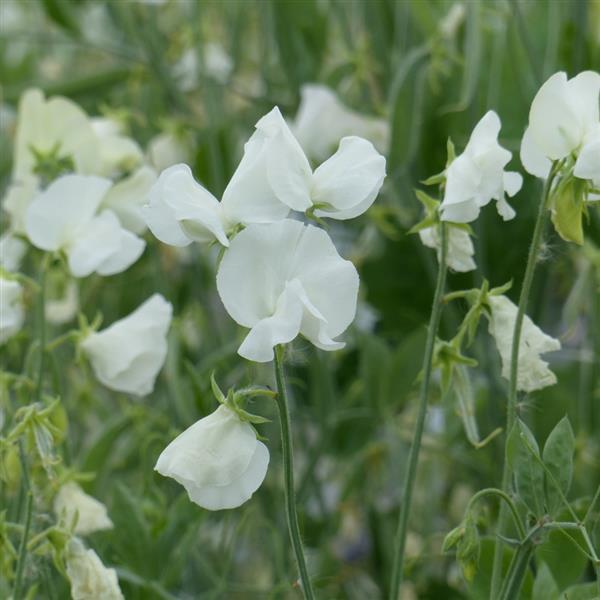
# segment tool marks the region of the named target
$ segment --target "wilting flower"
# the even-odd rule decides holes
[[[444,198],[440,208],[443,221],[466,223],[476,219],[482,207],[486,205],[493,199],[497,201],[496,208],[505,221],[514,218],[515,212],[506,200],[505,194],[512,197],[519,191],[522,185],[522,177],[519,173],[503,170],[512,157],[511,153],[499,145],[497,140],[501,125],[498,115],[493,111],[488,111],[475,127],[464,152],[452,161],[446,171],[446,182]]]
[[[91,362],[93,371],[102,384],[111,389],[141,396],[148,394],[153,390],[156,378],[165,361],[167,352],[167,336],[172,314],[172,305],[159,294],[155,294],[129,315],[117,321],[103,331],[90,333],[81,343],[81,347]]]
[[[91,549],[87,549],[79,539],[73,538],[69,543],[65,553],[67,575],[71,586],[71,595],[73,600],[125,600],[120,589],[115,569],[105,567],[95,551]]]
[[[333,339],[345,331],[355,317],[359,279],[353,263],[340,257],[327,233],[321,229],[292,220],[284,220],[274,224],[249,226],[233,239],[221,262],[217,275],[217,289],[227,311],[238,324],[251,329],[237,352],[242,356],[258,362],[273,360],[273,346],[289,342],[301,334],[322,350],[340,349],[344,344]]]
[[[146,229],[146,224],[142,214],[142,207],[146,203],[148,194],[156,179],[156,172],[151,168],[144,165],[125,178],[114,184],[102,199],[101,208],[112,210],[117,216],[123,227],[138,235],[142,234]]]
[[[76,482],[68,482],[61,487],[55,497],[53,507],[56,515],[64,518],[68,527],[76,519],[75,533],[79,535],[86,535],[98,531],[110,529],[114,526],[108,515],[105,505],[83,491],[83,490]]]
[[[26,217],[26,233],[33,245],[43,250],[50,251],[62,250],[66,252],[71,273],[76,277],[85,277],[95,272],[101,275],[110,275],[124,271],[139,258],[145,248],[145,242],[121,226],[120,222],[112,211],[104,210],[101,214],[96,214],[103,198],[111,185],[110,180],[94,176],[66,175],[57,179],[43,192],[39,194],[29,206]]]
[[[529,317],[525,315],[520,340],[517,379],[517,389],[527,392],[535,391],[556,383],[556,375],[548,368],[548,363],[541,358],[542,354],[560,349],[561,345],[558,340],[547,335],[536,326]],[[505,295],[490,296],[489,300],[491,312],[489,323],[489,331],[494,338],[500,354],[502,363],[502,376],[509,380],[511,360],[513,333],[518,309]]]
[[[269,460],[269,452],[266,446],[257,439],[255,430],[249,423],[241,420],[236,413],[225,405],[221,405],[216,411],[198,421],[183,432],[168,445],[158,458],[155,469],[161,474],[172,478],[185,487],[191,501],[210,510],[218,510],[238,507],[249,499],[261,484],[265,477]]]
[[[5,277],[0,273],[0,344],[4,343],[11,337],[21,330],[24,320],[23,295],[22,286],[16,281]]]
[[[523,137],[521,148],[521,160],[526,170],[537,177],[546,178],[550,172],[551,161],[563,159],[571,155],[576,157],[574,175],[583,179],[600,180],[600,121],[599,108],[600,74],[593,71],[585,71],[568,80],[565,72],[554,73],[542,86],[533,100],[529,115],[529,125]]]
[[[476,269],[476,264],[473,258],[474,254],[474,247],[470,236],[468,232],[455,226],[449,226],[447,229],[448,235],[447,266],[457,272],[467,272]],[[423,229],[418,232],[422,243],[426,246],[437,250],[438,261],[441,256],[441,241],[438,228],[434,226]]]
[[[370,140],[376,148],[382,152],[386,152],[389,144],[389,125],[385,119],[364,115],[348,108],[341,103],[332,89],[320,84],[304,84],[300,91],[301,99],[297,114],[292,124],[291,128],[307,155],[313,159],[321,161],[329,157],[342,138],[348,136],[359,136]]]

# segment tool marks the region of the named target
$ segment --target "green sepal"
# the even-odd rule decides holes
[[[579,245],[583,245],[584,238],[583,229],[583,215],[588,213],[585,202],[586,190],[586,183],[578,178],[572,177],[557,187],[553,195],[552,202],[552,210],[551,219],[558,234],[566,241],[574,242]]]

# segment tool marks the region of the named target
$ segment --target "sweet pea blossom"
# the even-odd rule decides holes
[[[337,350],[345,345],[334,339],[345,331],[355,317],[359,279],[356,269],[351,262],[341,258],[327,233],[321,229],[292,220],[284,220],[274,224],[249,226],[233,239],[220,264],[217,276],[217,289],[226,310],[237,323],[251,329],[237,352],[243,357],[258,362],[272,361],[274,346],[289,342],[300,334],[323,350]]]
[[[105,567],[95,551],[91,549],[86,549],[82,542],[77,538],[73,538],[69,542],[65,553],[66,571],[71,587],[71,596],[73,600],[125,600],[120,589],[115,569]]]
[[[57,516],[63,517],[69,527],[76,518],[75,533],[79,535],[86,535],[99,531],[113,528],[113,524],[107,513],[105,505],[83,491],[83,490],[76,482],[69,482],[62,485],[55,497],[53,505],[54,511]]]
[[[23,296],[23,290],[21,285],[16,280],[5,278],[0,271],[0,344],[4,343],[11,337],[20,331],[23,325],[24,319]]]
[[[555,384],[557,380],[556,376],[549,368],[548,363],[541,358],[542,354],[561,349],[560,341],[546,334],[537,327],[529,317],[525,315],[520,340],[517,381],[517,389],[526,392],[531,392]],[[489,323],[489,331],[494,338],[502,360],[502,376],[509,380],[514,329],[518,308],[505,295],[489,296],[489,301],[491,312]]]
[[[295,118],[291,124],[291,129],[307,155],[313,159],[322,161],[328,157],[344,136],[359,136],[371,140],[374,146],[382,152],[386,152],[389,144],[389,123],[384,119],[364,115],[348,108],[341,103],[334,91],[324,85],[318,84],[304,84],[300,91],[301,100]]]
[[[76,277],[85,277],[95,272],[101,275],[110,275],[124,271],[138,259],[144,250],[145,242],[127,230],[123,228],[115,214],[109,210],[96,214],[102,200],[111,185],[110,180],[94,176],[66,175],[57,179],[33,200],[27,211],[25,226],[27,235],[33,245],[43,250],[50,251],[62,250],[66,253],[71,273]]]
[[[448,246],[446,262],[448,267],[453,270],[459,272],[467,272],[476,269],[476,264],[473,258],[474,254],[474,248],[469,232],[451,225],[448,229]],[[418,232],[422,243],[427,247],[435,249],[439,260],[441,255],[441,241],[438,228],[434,226],[423,229]]]
[[[269,452],[266,446],[257,439],[255,430],[249,423],[241,420],[236,413],[225,405],[221,406],[211,414],[201,419],[183,432],[166,447],[158,458],[155,468],[160,474],[172,478],[185,487],[191,501],[204,508],[215,510],[235,508],[247,501],[263,482],[269,461]]]
[[[19,270],[23,258],[27,250],[27,245],[23,240],[16,236],[10,231],[6,231],[0,238],[0,266],[9,271],[14,272]]]
[[[90,333],[81,343],[81,348],[90,361],[95,374],[101,383],[110,389],[142,396],[152,392],[156,378],[164,363],[167,352],[167,341],[166,337],[172,317],[172,305],[159,294],[155,294],[129,315],[117,321],[103,331]]]
[[[599,112],[600,74],[593,71],[584,71],[569,80],[564,72],[555,73],[542,86],[537,93],[531,105],[529,116],[529,125],[524,134],[521,146],[521,160],[526,170],[533,175],[542,178],[548,177],[552,161],[563,159],[572,155],[576,157],[573,174],[577,177],[596,181],[600,181],[600,116]]]
[[[440,208],[443,220],[461,223],[471,222],[477,218],[481,208],[493,199],[497,201],[496,208],[505,221],[514,218],[515,212],[506,200],[505,193],[512,197],[519,191],[522,185],[522,177],[519,173],[503,170],[513,156],[509,151],[500,146],[497,140],[501,125],[498,115],[493,111],[488,111],[474,128],[464,152],[453,160],[447,168],[444,198]]]

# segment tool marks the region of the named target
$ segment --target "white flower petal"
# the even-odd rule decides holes
[[[11,337],[20,331],[23,325],[24,319],[23,296],[23,290],[21,285],[16,281],[4,278],[0,274],[0,344],[4,343]]]
[[[23,257],[27,251],[28,245],[20,238],[14,235],[11,231],[6,231],[0,238],[0,266],[8,271],[14,272],[19,270]]]
[[[504,189],[509,197],[513,197],[522,188],[523,178],[521,174],[517,172],[505,171],[503,175],[503,179]]]
[[[82,341],[81,347],[90,360],[96,377],[108,388],[141,396],[146,395],[153,390],[155,380],[166,359],[167,349],[166,337],[172,314],[172,306],[160,294],[155,294],[127,317],[117,321],[107,328],[97,333],[92,333]]]
[[[570,103],[581,124],[581,137],[585,137],[591,129],[597,128],[600,120],[600,106],[599,102],[600,88],[600,73],[588,70],[580,73],[567,82]]]
[[[360,206],[364,211],[368,208],[377,195],[385,177],[385,158],[377,152],[371,143],[359,137],[346,137],[341,140],[338,151],[330,158],[318,167],[313,175],[311,196],[313,204],[324,203],[333,207],[319,210],[320,215],[343,219],[354,217],[361,213],[355,214],[355,209]]]
[[[44,250],[54,251],[65,247],[74,240],[79,230],[91,221],[105,193],[111,185],[110,180],[94,176],[66,175],[57,179],[35,198],[28,208],[26,218],[26,232],[33,245]]]
[[[448,226],[448,249],[446,262],[448,267],[453,270],[459,272],[467,272],[476,269],[476,264],[473,258],[474,254],[474,247],[470,236],[467,231],[453,226]],[[437,227],[429,227],[418,232],[422,243],[426,246],[435,249],[439,261],[441,254],[441,242]]]
[[[87,535],[99,531],[113,528],[113,524],[111,520],[108,516],[106,506],[93,497],[85,493],[81,487],[75,482],[68,482],[61,487],[55,497],[53,505],[54,511],[56,515],[63,518],[69,528],[76,516],[77,519],[75,533],[79,535]]]
[[[539,147],[531,134],[530,128],[526,128],[521,142],[520,155],[521,161],[526,171],[535,176],[544,179],[548,177],[552,166],[552,162]]]
[[[598,135],[583,147],[577,160],[573,172],[576,177],[595,181],[600,179],[600,135]]]

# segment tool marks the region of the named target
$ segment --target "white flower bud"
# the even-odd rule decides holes
[[[77,518],[75,530],[75,533],[79,535],[86,535],[98,531],[110,529],[114,526],[107,514],[107,510],[104,504],[84,492],[82,488],[75,482],[68,482],[61,487],[55,497],[53,506],[55,514],[65,520],[69,527],[75,518]]]

